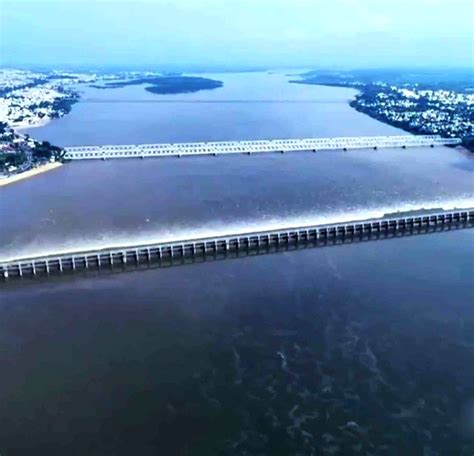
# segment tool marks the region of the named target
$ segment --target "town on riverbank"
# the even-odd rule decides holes
[[[21,133],[21,129],[44,125],[52,119],[66,116],[81,96],[78,87],[85,85],[100,89],[111,89],[134,85],[143,85],[145,90],[158,95],[186,93],[217,89],[223,86],[223,82],[208,78],[151,72],[104,72],[36,71],[11,69],[0,69],[0,177],[3,183],[17,181],[20,174],[24,177],[37,174],[41,170],[51,169],[51,163],[61,163],[64,158],[64,150],[45,141],[41,142]],[[474,152],[473,126],[474,122],[474,91],[472,75],[468,70],[464,72],[454,71],[445,73],[420,71],[411,73],[384,70],[365,71],[313,71],[300,75],[300,79],[292,79],[290,83],[325,85],[355,88],[360,92],[349,102],[353,108],[378,120],[414,134],[429,135],[439,135],[445,138],[461,138],[465,147]]]
[[[222,87],[223,83],[212,79],[151,72],[113,72],[97,73],[93,72],[39,71],[12,69],[0,69],[0,182],[2,186],[58,167],[64,160],[64,150],[46,141],[37,141],[20,131],[25,128],[43,126],[53,119],[63,117],[71,111],[72,107],[81,98],[78,88],[81,84],[103,89],[123,87],[127,85],[144,85],[147,91],[157,94],[167,94],[190,93]]]
[[[75,84],[92,82],[96,80],[95,75],[55,71],[44,72],[14,69],[0,69],[0,187],[50,170],[60,166],[64,153],[63,149],[51,144],[47,141],[38,141],[19,131],[23,128],[40,126],[47,123],[52,119],[61,117],[69,113],[73,104],[79,100],[79,94],[73,88]]]
[[[32,138],[28,135],[20,134],[4,122],[0,122],[0,187],[27,177],[33,176],[57,167],[61,164],[64,154],[64,150],[45,141],[40,142]]]
[[[289,81],[298,84],[312,84],[356,88],[359,92],[350,104],[353,108],[380,121],[414,134],[431,135],[439,135],[446,138],[461,138],[465,147],[474,152],[474,75],[471,69],[446,71],[424,70],[409,71],[395,70],[313,71],[301,75],[300,79]]]

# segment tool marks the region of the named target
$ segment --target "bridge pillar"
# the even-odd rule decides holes
[[[127,262],[127,256],[125,252],[122,252],[122,260],[123,264],[126,264]]]
[[[3,276],[6,280],[9,276],[9,274],[8,269],[4,269],[3,272]]]
[[[100,254],[97,254],[96,258],[98,267],[100,268],[101,266],[101,259]]]
[[[60,257],[59,262],[59,268],[60,272],[63,272],[63,267],[62,260]]]
[[[50,272],[49,262],[48,259],[45,263],[46,271],[48,275]]]
[[[23,264],[19,263],[19,276],[22,277],[23,277],[23,272],[22,265]]]
[[[73,270],[77,269],[76,268],[75,262],[75,258],[74,255],[71,259],[72,267]]]
[[[32,264],[32,269],[33,275],[36,275],[36,266],[34,262],[30,263]]]

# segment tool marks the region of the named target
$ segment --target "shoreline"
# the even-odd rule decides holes
[[[28,129],[33,128],[43,127],[50,123],[53,119],[48,117],[47,119],[42,119],[37,122],[31,123],[32,124],[24,123],[14,124],[10,125],[11,127],[15,132]]]
[[[403,132],[413,135],[436,134],[434,133],[429,133],[421,132],[417,129],[410,127],[409,122],[404,122],[392,121],[376,113],[369,109],[365,109],[357,104],[357,96],[347,101],[349,106],[356,111],[384,124],[398,129]],[[342,83],[309,82],[302,80],[290,80],[289,83],[308,85],[324,86],[333,87],[348,88],[356,90],[359,94],[363,94],[364,86],[353,86]],[[462,146],[467,152],[474,153],[474,147],[465,146],[464,140]]]
[[[369,117],[386,125],[388,125],[414,136],[428,134],[436,134],[434,133],[424,133],[410,127],[408,123],[403,123],[393,122],[382,117],[376,114],[369,110],[361,109],[355,104],[355,99],[349,103],[350,107],[356,111]],[[454,149],[462,149],[472,154],[474,152],[474,148],[472,149],[464,143],[464,139],[460,138],[462,142],[459,146],[454,147]],[[446,147],[451,147],[450,145]]]
[[[43,173],[61,167],[63,164],[60,162],[54,162],[52,163],[48,163],[44,165],[39,166],[24,172],[17,174],[12,175],[8,177],[0,179],[0,187],[6,186],[14,183]]]
[[[411,135],[421,134],[411,129],[405,128],[401,125],[392,123],[381,117],[371,114],[371,112],[367,110],[360,109],[354,104],[356,101],[356,97],[347,100],[348,105],[357,112],[365,115],[383,124],[391,126],[396,128]],[[306,85],[324,86],[331,87],[352,89],[356,90],[359,94],[363,94],[363,87],[355,87],[342,83],[324,83],[316,82],[318,83],[293,80],[288,82],[290,83]]]

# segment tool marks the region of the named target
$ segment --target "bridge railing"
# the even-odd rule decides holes
[[[330,138],[279,139],[271,140],[207,142],[199,143],[152,144],[130,145],[79,146],[66,148],[65,158],[72,160],[110,158],[145,157],[168,156],[172,155],[176,156],[210,154],[223,154],[281,152],[312,150],[341,150],[371,148],[413,147],[455,145],[461,142],[459,138],[442,138],[436,135],[432,136],[426,135],[420,136],[404,135],[402,136],[352,137]]]

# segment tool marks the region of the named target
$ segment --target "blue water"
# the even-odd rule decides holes
[[[474,230],[454,232],[129,273],[8,283],[0,291],[0,454],[16,454],[267,455],[355,454],[472,455],[474,433],[474,309]],[[446,148],[402,150],[280,154],[75,163],[0,190],[0,258],[54,250],[175,238],[198,234],[368,216],[413,207],[474,206],[473,159],[465,152]],[[110,90],[84,89],[84,101],[74,106],[70,115],[29,133],[62,145],[329,136],[401,134],[351,109],[346,102],[355,92],[346,89],[288,84],[284,74],[212,75],[224,81],[224,89],[188,95],[156,96],[136,86]]]

